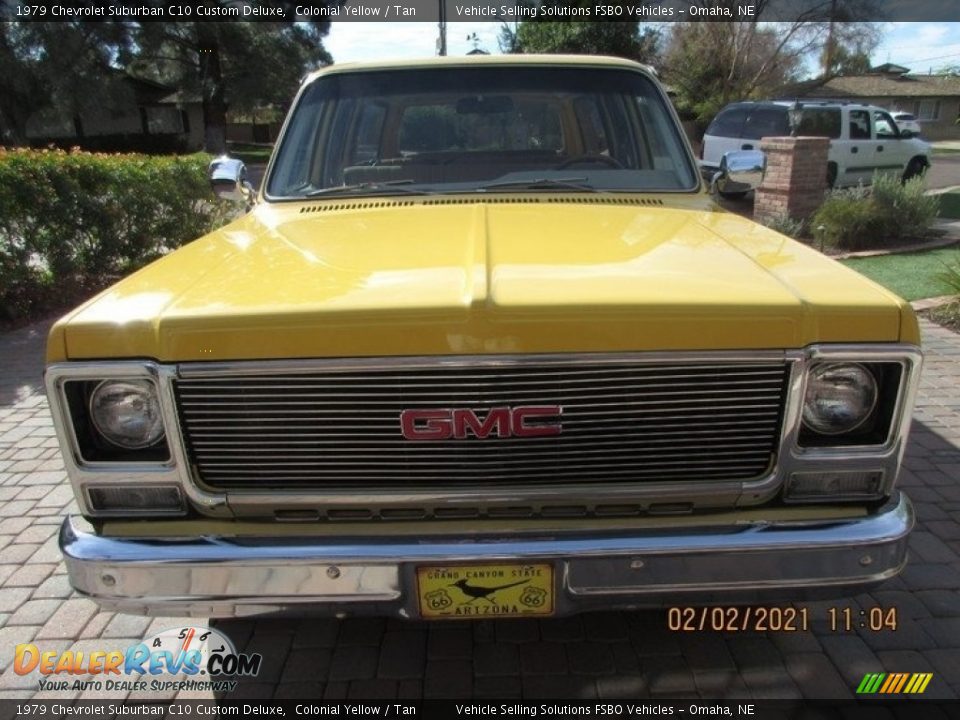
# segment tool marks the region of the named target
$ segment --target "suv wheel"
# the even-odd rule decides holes
[[[915,177],[923,175],[927,167],[922,158],[918,157],[914,157],[910,161],[907,166],[902,178],[904,182],[905,182]]]

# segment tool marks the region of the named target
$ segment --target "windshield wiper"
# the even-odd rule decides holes
[[[424,190],[403,187],[401,186],[414,183],[414,179],[400,179],[380,182],[364,182],[355,184],[338,186],[318,189],[305,193],[305,197],[313,197],[354,192],[379,191],[389,187],[391,192],[399,192],[409,194],[416,194],[420,195],[427,194]]]
[[[564,189],[591,192],[599,192],[596,188],[587,184],[582,184],[587,177],[551,178],[542,178],[495,181],[478,187],[477,190],[486,190],[510,187],[521,189]]]

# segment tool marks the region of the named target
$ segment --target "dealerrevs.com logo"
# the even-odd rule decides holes
[[[32,643],[18,644],[15,649],[13,669],[19,675],[38,673],[39,690],[113,690],[117,691],[198,690],[230,691],[237,683],[226,678],[238,676],[257,676],[263,659],[260,654],[237,653],[232,641],[219,631],[201,626],[190,626],[166,630],[124,650],[68,651],[61,652],[46,650]]]

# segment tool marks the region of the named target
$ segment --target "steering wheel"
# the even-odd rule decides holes
[[[618,169],[624,169],[624,165],[614,158],[606,155],[598,154],[583,154],[565,160],[554,168],[558,170],[567,168],[573,165],[593,163],[594,164],[603,164]]]

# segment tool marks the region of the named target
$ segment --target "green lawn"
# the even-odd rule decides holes
[[[944,193],[939,196],[940,200],[940,204],[939,217],[951,219],[960,219],[960,192],[955,191],[953,192]]]
[[[232,157],[242,160],[245,164],[266,164],[272,152],[272,146],[268,146],[252,145],[236,143],[229,143],[228,148],[228,154]]]
[[[865,258],[844,259],[842,263],[881,284],[907,300],[913,300],[952,294],[951,288],[938,277],[944,272],[946,263],[960,261],[960,250],[956,246],[923,252],[898,254]]]

